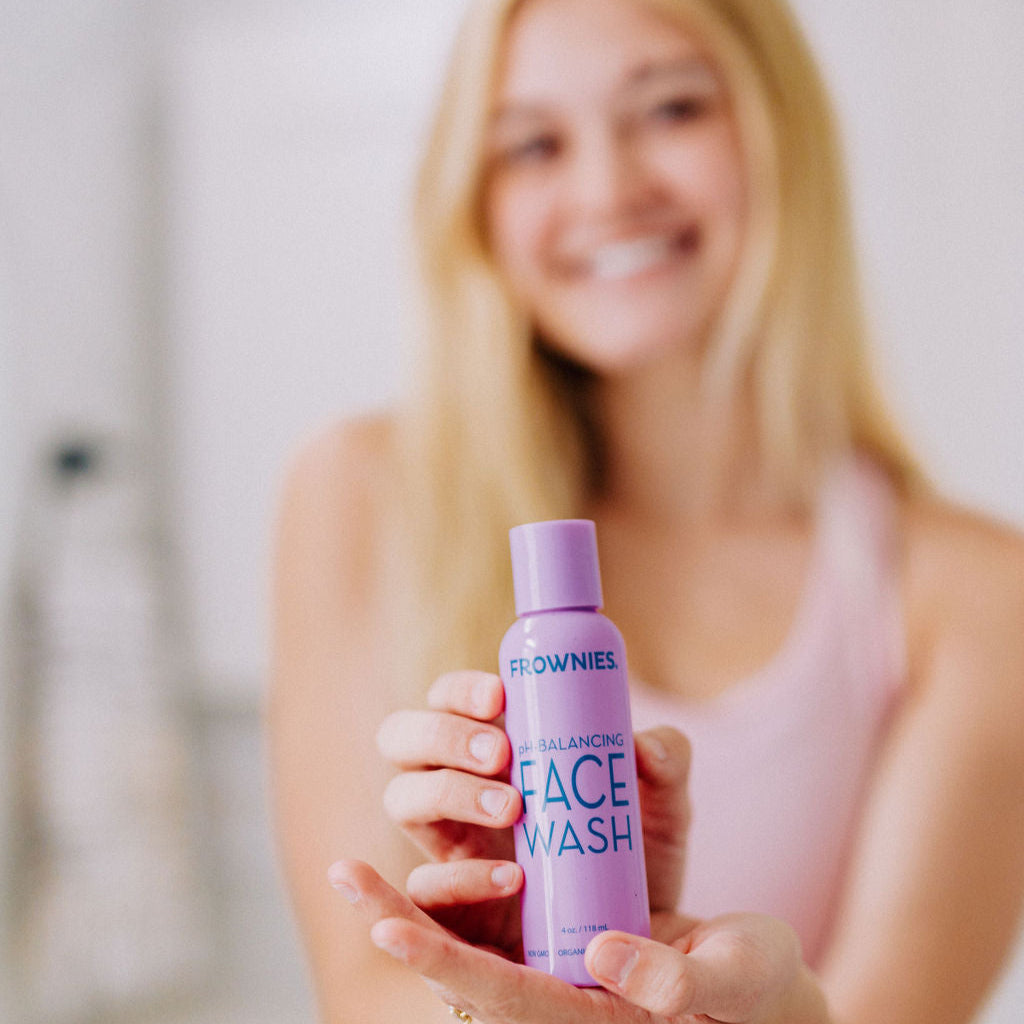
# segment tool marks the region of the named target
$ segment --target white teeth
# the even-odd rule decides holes
[[[595,277],[605,280],[625,278],[644,271],[665,260],[674,247],[671,237],[660,236],[604,245],[594,253],[590,260],[591,270]]]

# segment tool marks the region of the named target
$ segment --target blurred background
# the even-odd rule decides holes
[[[267,823],[260,715],[267,659],[267,565],[276,486],[289,452],[322,421],[389,402],[402,388],[406,200],[412,167],[462,0],[0,0],[0,830],[0,1021],[270,1024],[314,1019],[303,966],[277,876]],[[865,275],[893,394],[938,481],[950,494],[1024,527],[1024,35],[1021,0],[796,1],[833,86],[847,140]],[[1019,954],[983,1018],[986,1024],[1018,1022],[1024,1001],[1024,955]]]

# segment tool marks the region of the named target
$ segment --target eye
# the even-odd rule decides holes
[[[560,143],[556,136],[550,133],[539,133],[516,140],[512,140],[499,148],[499,159],[504,163],[512,165],[535,163],[541,163],[556,157],[560,150]]]
[[[696,96],[685,95],[667,98],[653,105],[649,112],[653,120],[672,123],[696,120],[705,113],[709,105],[706,99]]]

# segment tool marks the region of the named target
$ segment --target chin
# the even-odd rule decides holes
[[[574,334],[577,340],[560,344],[551,342],[548,346],[560,356],[601,377],[621,377],[672,364],[684,365],[701,356],[704,350],[704,332],[672,330],[609,330],[609,323],[595,323],[588,329],[584,326]]]

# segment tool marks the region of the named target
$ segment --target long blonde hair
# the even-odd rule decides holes
[[[496,645],[512,616],[507,530],[518,522],[578,515],[587,498],[596,454],[579,410],[580,383],[569,369],[553,363],[536,344],[528,316],[513,303],[488,251],[482,212],[485,139],[504,38],[511,19],[524,0],[482,0],[471,8],[457,40],[417,184],[415,224],[422,287],[423,357],[401,436],[407,474],[407,535],[418,574],[420,621],[413,634],[416,659],[427,673],[460,666],[494,668]],[[753,389],[762,454],[787,492],[809,498],[823,468],[843,450],[869,451],[902,490],[917,485],[921,473],[887,410],[871,365],[836,127],[823,83],[799,28],[783,0],[644,0],[701,37],[722,73],[734,103],[752,197],[750,230],[729,300],[721,315],[705,369],[708,395],[722,394],[746,377]]]

